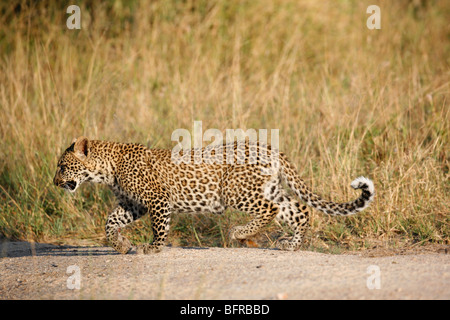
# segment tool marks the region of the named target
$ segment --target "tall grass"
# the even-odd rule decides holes
[[[358,175],[370,176],[376,184],[376,200],[366,212],[351,218],[331,218],[315,212],[306,245],[322,247],[341,245],[354,249],[381,244],[387,246],[449,242],[449,84],[450,74],[449,13],[447,1],[380,1],[382,30],[368,30],[366,9],[374,1],[280,1],[77,1],[81,9],[82,30],[66,29],[66,8],[59,1],[10,1],[0,3],[0,132],[2,140],[0,152],[0,232],[5,238],[63,243],[104,243],[103,226],[108,212],[114,204],[111,193],[102,186],[84,186],[74,197],[51,185],[57,158],[75,136],[83,135],[97,139],[144,143],[150,147],[172,148],[171,133],[178,128],[192,129],[193,121],[201,119],[204,128],[280,129],[280,147],[299,168],[299,173],[316,192],[333,201],[347,201],[358,196],[348,185]],[[169,241],[174,244],[230,246],[227,234],[229,227],[245,220],[238,212],[219,217],[182,215],[174,218]],[[128,233],[136,241],[151,240],[150,221],[145,217]],[[273,242],[280,227],[274,224],[264,231],[262,238]]]

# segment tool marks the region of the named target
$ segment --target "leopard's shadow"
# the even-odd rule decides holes
[[[37,256],[84,256],[103,256],[122,255],[109,247],[89,246],[58,245],[44,243],[20,241],[13,241],[3,238],[0,241],[0,258],[6,257],[11,258]],[[186,247],[177,247],[186,250],[207,250],[211,248],[207,247]],[[133,247],[131,251],[126,255],[137,255],[136,247]],[[280,249],[274,248],[253,248],[251,249],[264,250],[274,250],[278,251]]]
[[[81,246],[61,245],[32,242],[18,241],[10,241],[7,239],[0,239],[0,257],[6,257],[13,258],[18,257],[41,256],[92,256],[115,255],[119,254],[114,249],[106,247]]]

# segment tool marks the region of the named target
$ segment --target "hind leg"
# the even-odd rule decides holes
[[[265,196],[265,189],[267,184],[271,177],[260,173],[259,168],[256,172],[253,168],[247,168],[244,164],[233,168],[225,174],[222,192],[224,206],[246,213],[252,217],[252,220],[243,226],[237,226],[231,229],[229,235],[232,240],[247,240],[257,234],[260,230],[271,222],[279,212],[279,206]],[[253,171],[249,175],[249,170]]]
[[[279,212],[279,207],[274,203],[270,201],[263,199],[259,199],[253,203],[255,204],[249,207],[240,209],[245,212],[254,217],[251,221],[243,226],[237,226],[231,229],[230,234],[231,239],[236,240],[243,240],[248,239],[256,235],[262,228],[270,223],[275,217]]]
[[[257,194],[246,193],[241,194],[238,202],[237,209],[256,217],[254,219],[244,226],[239,226],[232,229],[230,233],[232,239],[242,240],[247,239],[255,235],[265,226],[271,222],[274,218],[282,213],[282,210],[285,210],[286,205],[289,201],[288,196],[282,186],[278,174],[271,177],[264,177],[265,181],[259,181],[262,186],[263,186]]]
[[[294,234],[291,238],[280,240],[277,245],[280,249],[293,251],[298,249],[302,243],[303,237],[308,225],[309,215],[308,208],[300,204],[296,199],[292,199],[291,197],[282,186],[280,176],[274,176],[266,183],[263,196],[276,204],[279,208],[279,212],[276,217],[277,221],[280,221],[288,225],[292,230]]]
[[[294,234],[293,236],[287,239],[281,239],[278,243],[277,247],[283,250],[293,251],[298,249],[302,243],[304,235],[308,227],[309,217],[309,210],[306,206],[301,204],[297,200],[291,199],[288,195],[284,195],[282,203],[279,203],[280,209],[280,213],[276,217],[277,221],[284,223],[290,227]]]

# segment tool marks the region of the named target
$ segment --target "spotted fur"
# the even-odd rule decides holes
[[[159,252],[163,247],[167,239],[171,214],[177,212],[209,212],[221,214],[228,208],[248,213],[253,219],[245,225],[234,227],[230,232],[231,239],[241,240],[248,239],[255,235],[274,218],[287,224],[293,230],[293,237],[279,241],[278,247],[285,250],[295,250],[299,248],[309,220],[309,209],[284,189],[283,183],[293,190],[296,196],[312,207],[330,215],[350,215],[358,212],[367,207],[374,197],[374,187],[372,181],[361,176],[351,183],[353,188],[362,190],[361,196],[355,200],[347,203],[335,203],[323,199],[309,190],[285,155],[269,146],[245,142],[195,150],[186,153],[180,158],[173,158],[171,150],[157,149],[149,149],[142,145],[89,140],[83,136],[72,142],[59,159],[53,183],[73,193],[84,182],[104,183],[111,188],[118,200],[117,206],[108,216],[105,229],[108,242],[120,253],[127,253],[132,247],[130,241],[120,234],[120,230],[147,213],[152,219],[153,243],[139,245],[136,250],[141,253]],[[191,161],[183,161],[187,155],[191,156]],[[203,162],[197,161],[201,154]],[[225,157],[230,151],[231,158]]]

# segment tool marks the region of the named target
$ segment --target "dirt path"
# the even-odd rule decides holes
[[[156,255],[117,254],[109,247],[81,247],[59,246],[21,242],[4,242],[0,247],[0,284],[0,299],[214,299],[450,299],[450,255],[443,253],[373,257],[364,257],[356,255],[331,255],[304,251],[292,252],[264,249],[242,248],[231,249],[215,248],[168,248]]]

